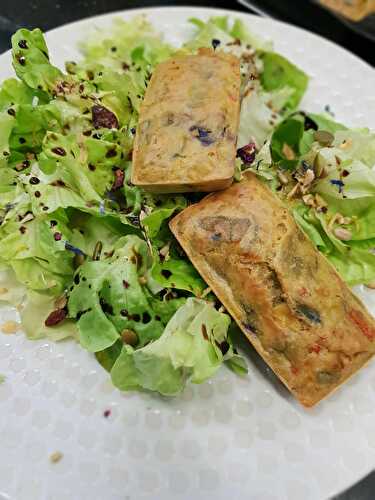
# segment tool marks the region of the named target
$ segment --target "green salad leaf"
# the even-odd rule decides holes
[[[290,110],[293,110],[297,108],[307,88],[308,82],[308,76],[300,69],[281,55],[274,52],[264,52],[260,54],[263,65],[263,69],[260,76],[261,82],[266,91],[274,91],[283,88],[288,88],[293,91],[286,101],[284,106]]]
[[[158,392],[163,395],[172,396],[181,392],[188,380],[194,383],[202,383],[215,373],[225,359],[231,359],[234,351],[228,341],[227,332],[231,320],[227,315],[217,312],[212,305],[197,299],[189,298],[183,306],[179,308],[167,325],[161,337],[157,340],[140,349],[135,350],[129,346],[124,346],[111,371],[111,377],[115,386],[122,390],[144,389]]]
[[[307,115],[316,125],[318,130],[324,130],[330,132],[334,134],[338,131],[348,129],[343,125],[333,120],[331,116],[327,114],[308,113]]]
[[[259,150],[264,143],[271,135],[276,125],[282,120],[281,109],[289,94],[283,92],[267,93],[260,91],[255,92],[251,92],[242,99],[240,114],[240,119],[237,145],[239,149],[253,141]]]
[[[50,63],[48,49],[44,39],[43,32],[37,28],[31,31],[24,29],[18,30],[12,37],[12,46],[13,66],[18,77],[28,86],[33,89],[42,90],[48,92],[52,89],[56,82],[62,75],[61,71]]]
[[[110,31],[97,29],[91,35],[87,36],[80,46],[84,56],[84,65],[91,67],[100,65],[105,68],[117,71],[122,70],[133,63],[137,65],[153,67],[158,63],[168,58],[176,50],[163,41],[161,36],[143,16],[138,16],[129,21],[124,21],[118,18],[114,20]]]
[[[11,266],[21,283],[34,290],[49,290],[55,293],[60,293],[71,280],[73,273],[73,256],[66,251],[62,240],[57,241],[54,236],[55,232],[68,238],[70,233],[67,227],[65,218],[56,213],[53,217],[45,215],[22,222],[29,217],[22,217],[20,221],[10,221],[0,226],[0,252],[2,261]]]
[[[256,50],[270,50],[272,47],[272,43],[264,40],[250,32],[243,21],[237,19],[232,23],[229,21],[228,16],[213,16],[206,22],[196,18],[190,18],[190,22],[197,28],[194,38],[184,45],[187,48],[193,50],[203,47],[212,47],[212,40],[218,40],[221,47],[231,43],[235,40],[238,40],[245,44],[249,45]]]
[[[322,253],[324,253],[337,270],[343,279],[350,285],[355,285],[365,283],[372,283],[375,279],[375,254],[370,251],[375,247],[375,238],[372,236],[373,230],[363,233],[364,239],[354,239],[344,243],[336,238],[333,232],[328,229],[327,218],[321,215],[318,219],[312,210],[301,204],[293,210],[293,214],[296,221]],[[366,231],[368,224],[366,217],[358,219],[361,228]],[[358,233],[354,232],[354,237],[358,237],[361,233],[361,229]]]
[[[31,291],[27,295],[25,303],[20,314],[23,328],[28,338],[32,340],[40,339],[46,337],[51,340],[58,341],[70,338],[77,338],[78,334],[76,323],[72,320],[66,320],[52,327],[45,326],[45,321],[49,314],[55,310],[56,310],[55,302],[55,298],[45,294]]]
[[[6,167],[8,162],[6,157],[10,155],[10,147],[9,142],[14,123],[14,118],[4,111],[0,113],[0,153],[3,155],[0,159],[0,167]]]
[[[36,90],[29,87],[22,81],[15,78],[9,78],[2,82],[0,90],[0,112],[10,108],[15,110],[19,105],[32,105],[34,98],[38,98],[38,104],[46,104],[49,100],[42,91]]]
[[[68,306],[70,317],[76,319],[81,345],[92,352],[101,351],[114,344],[120,337],[121,332],[127,329],[132,330],[137,336],[137,346],[141,347],[147,343],[158,338],[162,333],[165,325],[175,311],[185,300],[172,298],[163,305],[163,299],[152,295],[147,286],[147,273],[152,264],[150,253],[146,242],[133,234],[119,239],[115,244],[113,255],[105,259],[88,261],[81,266],[74,277],[74,284],[69,296]]]
[[[297,116],[293,116],[286,119],[278,125],[273,133],[270,146],[271,150],[271,156],[274,163],[285,169],[292,169],[296,167],[301,153],[301,143],[304,133],[304,121],[302,117]]]
[[[271,157],[274,163],[283,168],[293,170],[311,149],[316,141],[314,132],[322,130],[326,132],[333,133],[340,131],[345,130],[345,127],[338,123],[333,121],[324,115],[314,114],[308,114],[300,112],[295,112],[279,123],[273,131],[270,144]]]

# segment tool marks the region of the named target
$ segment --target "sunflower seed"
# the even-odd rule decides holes
[[[348,241],[352,239],[352,234],[349,230],[341,228],[337,228],[333,230],[335,236],[340,240],[344,241]]]

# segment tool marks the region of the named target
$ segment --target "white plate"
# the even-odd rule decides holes
[[[14,335],[0,335],[0,372],[8,377],[0,388],[0,500],[117,500],[149,498],[167,500],[190,499],[321,500],[339,492],[373,469],[375,464],[375,363],[364,369],[333,396],[311,411],[303,410],[264,367],[255,354],[250,355],[250,372],[247,380],[241,380],[224,369],[209,383],[188,388],[181,398],[170,401],[153,396],[134,394],[122,394],[112,387],[108,377],[91,355],[72,342],[56,344],[43,341],[30,342],[20,333]],[[356,126],[365,125],[375,128],[375,73],[372,68],[351,54],[318,36],[276,21],[233,12],[235,16],[242,18],[254,32],[274,40],[275,48],[303,68],[311,77],[310,87],[303,104],[308,109],[320,112],[328,103],[339,121]],[[185,21],[192,16],[222,15],[224,11],[199,8],[161,8],[117,13],[126,19],[142,11],[173,43],[181,43],[191,30]],[[62,66],[64,60],[78,57],[75,43],[96,26],[109,26],[113,15],[104,15],[58,28],[46,34],[52,60]],[[0,78],[11,75],[9,52],[0,57]],[[13,319],[17,313],[5,306],[1,311],[1,320]],[[63,452],[63,459],[57,464],[50,464],[49,455],[56,451]],[[366,301],[375,313],[375,294],[366,293]],[[111,409],[111,415],[106,419],[102,412]]]

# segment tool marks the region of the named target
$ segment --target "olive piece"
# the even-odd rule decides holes
[[[79,254],[75,254],[73,261],[73,264],[75,269],[79,267],[83,264],[85,260],[85,256],[81,253],[77,253]]]
[[[334,135],[331,133],[327,131],[321,130],[319,130],[314,132],[314,139],[318,142],[323,146],[327,146],[331,145],[334,139]]]

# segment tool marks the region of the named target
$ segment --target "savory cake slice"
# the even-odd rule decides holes
[[[246,173],[242,181],[221,192],[210,195],[197,204],[187,208],[171,221],[170,228],[199,272],[231,314],[258,352],[300,402],[306,406],[312,406],[336,388],[371,358],[375,348],[375,321],[326,259],[317,250],[296,224],[292,216],[278,198],[251,173]]]
[[[180,55],[159,64],[152,75],[140,112],[133,152],[132,183],[149,191],[160,192],[214,191],[225,188],[231,184],[234,172],[240,103],[240,73],[239,60],[232,55],[215,52],[211,49],[201,49],[197,55]]]

